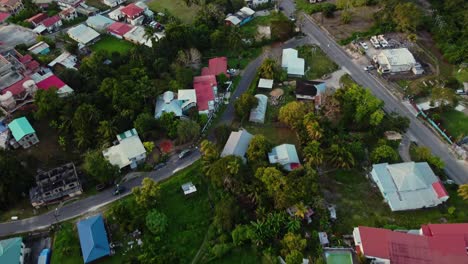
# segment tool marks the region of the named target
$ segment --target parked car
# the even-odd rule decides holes
[[[361,47],[365,50],[368,50],[368,46],[365,42],[361,42],[359,43]]]
[[[160,163],[159,163],[155,165],[153,169],[156,170],[158,170],[164,167],[165,165],[166,167],[166,163],[164,162]]]
[[[123,186],[119,185],[117,185],[113,192],[113,195],[116,196],[121,194],[125,192],[126,190],[127,189]]]
[[[456,94],[461,95],[465,95],[466,94],[464,90],[462,89],[458,89],[457,91],[456,89]]]
[[[376,68],[372,65],[367,65],[369,66],[365,66],[364,69],[365,71],[369,71],[374,69]]]
[[[191,149],[188,149],[184,150],[178,155],[179,159],[181,159],[187,157],[192,151]]]
[[[99,184],[97,185],[96,186],[96,191],[100,191],[104,190],[107,186],[107,184]]]
[[[289,20],[293,22],[297,21],[295,20],[297,19],[293,16],[289,16]]]

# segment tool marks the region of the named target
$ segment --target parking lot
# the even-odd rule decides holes
[[[36,42],[37,34],[30,29],[14,25],[8,25],[4,26],[0,26],[0,52],[8,50],[15,47],[16,45],[21,44],[31,45]]]

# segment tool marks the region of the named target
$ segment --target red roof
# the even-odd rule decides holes
[[[133,18],[140,15],[144,10],[133,3],[131,3],[120,10],[122,13],[131,18]]]
[[[291,163],[290,166],[292,170],[296,169],[301,167],[301,164],[299,163]]]
[[[438,198],[447,197],[449,196],[445,188],[441,182],[442,181],[437,181],[432,184],[432,186],[437,195]]]
[[[26,20],[31,23],[37,24],[44,20],[48,17],[46,13],[40,13]]]
[[[0,13],[0,23],[4,22],[10,15],[9,13],[1,12]]]
[[[202,70],[202,75],[218,75],[222,73],[226,74],[227,76],[227,58],[225,57],[219,57],[211,59],[210,59],[208,63],[209,65],[208,67],[204,67]]]
[[[27,69],[32,72],[36,72],[40,67],[40,66],[39,62],[35,61],[36,60],[32,60],[30,61],[24,63],[24,64]]]
[[[197,104],[199,111],[202,111],[209,110],[209,101],[213,101],[215,98],[214,89],[213,91],[213,86],[217,86],[216,77],[213,75],[207,75],[203,76],[200,76],[194,77],[194,84],[193,84],[196,94],[197,100]]]
[[[51,88],[51,87],[55,87],[58,89],[59,89],[66,85],[65,83],[56,76],[54,75],[51,76],[37,83],[37,85],[38,89],[45,90],[47,90]]]
[[[61,20],[61,18],[57,15],[50,17],[42,21],[41,24],[43,24],[46,28],[47,26],[47,28],[52,26],[57,23],[57,22]]]
[[[9,91],[14,95],[18,95],[25,91],[24,86],[23,88],[23,83],[31,79],[32,78],[26,77],[21,80],[13,84],[1,91],[2,94],[4,94],[8,91]]]
[[[391,263],[406,264],[431,264],[446,263],[457,264],[468,263],[468,256],[466,250],[468,238],[468,224],[447,224],[446,226],[440,225],[434,226],[430,225],[422,227],[423,233],[422,235],[403,233],[384,229],[368,227],[358,227],[362,244],[363,254],[370,257],[376,257],[390,260]],[[431,237],[425,234],[430,231]]]
[[[20,62],[24,64],[25,63],[32,61],[33,59],[31,55],[27,54],[28,55],[21,56],[19,59]]]
[[[128,24],[119,22],[115,22],[107,28],[108,31],[112,33],[117,35],[122,36],[132,29],[133,27]]]

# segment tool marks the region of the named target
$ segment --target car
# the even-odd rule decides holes
[[[293,16],[289,16],[289,20],[293,22],[297,21],[295,20],[297,19]]]
[[[364,69],[365,71],[369,71],[374,69],[376,68],[372,65],[367,65],[369,66],[365,66]]]
[[[456,89],[456,94],[460,95],[464,95],[467,93],[462,89],[458,89],[457,91]]]
[[[368,50],[368,46],[365,42],[361,42],[359,43],[361,47],[365,50]]]
[[[166,163],[165,162],[161,162],[163,163],[156,164],[153,169],[156,170],[158,170],[164,167],[165,165],[166,167]]]
[[[96,186],[96,191],[100,191],[104,190],[107,186],[107,184],[99,184],[97,185]]]
[[[127,189],[123,186],[117,184],[116,188],[114,189],[113,194],[115,196],[119,195],[125,192],[126,190]]]
[[[192,150],[191,149],[187,149],[185,150],[184,150],[178,155],[179,159],[185,158],[186,157],[190,154]]]

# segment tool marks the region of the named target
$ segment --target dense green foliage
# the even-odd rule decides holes
[[[22,198],[24,194],[29,193],[29,188],[33,181],[33,177],[28,172],[23,164],[10,152],[1,150],[0,153],[0,209],[4,210],[8,208],[14,204],[17,200]]]

